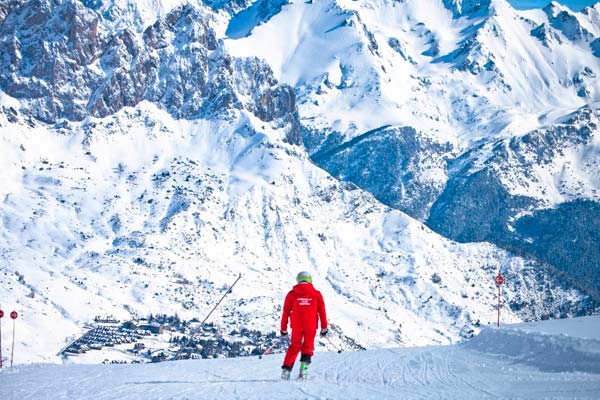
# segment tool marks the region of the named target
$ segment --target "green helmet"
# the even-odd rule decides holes
[[[296,280],[298,283],[303,282],[307,282],[312,283],[312,278],[309,272],[304,271],[300,271],[302,272],[299,272],[296,278]]]

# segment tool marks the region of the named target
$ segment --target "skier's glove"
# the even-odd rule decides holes
[[[321,329],[320,334],[321,337],[325,337],[328,333],[328,329]]]
[[[288,332],[286,331],[280,331],[281,338],[282,337],[286,337],[288,336]]]

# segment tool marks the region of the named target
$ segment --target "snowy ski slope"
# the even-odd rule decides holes
[[[500,329],[486,328],[477,338],[452,346],[436,346],[341,353],[329,352],[316,354],[312,368],[312,378],[308,381],[282,381],[277,378],[282,356],[278,354],[264,357],[171,362],[145,365],[32,365],[5,370],[0,375],[0,397],[14,399],[217,399],[484,399],[492,398],[559,399],[597,399],[600,393],[600,317],[587,317],[567,320],[511,325]]]

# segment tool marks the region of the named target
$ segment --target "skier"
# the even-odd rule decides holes
[[[286,338],[287,334],[288,319],[290,319],[291,339],[282,367],[282,378],[288,380],[299,351],[301,354],[301,360],[299,379],[307,379],[308,369],[314,349],[314,341],[317,329],[317,322],[319,318],[321,327],[320,336],[325,337],[328,332],[328,325],[323,297],[321,293],[313,287],[311,275],[305,271],[301,271],[296,278],[297,283],[285,298],[281,323],[281,336]]]

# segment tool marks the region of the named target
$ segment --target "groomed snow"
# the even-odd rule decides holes
[[[246,358],[184,361],[142,365],[32,365],[3,370],[0,374],[0,398],[27,399],[296,399],[483,399],[491,398],[560,399],[597,399],[600,392],[600,316],[585,318],[484,329],[480,336],[458,345],[421,347],[338,353],[334,352],[316,353],[309,381],[281,381],[278,377],[282,355]],[[571,335],[574,331],[596,333],[586,339]],[[525,349],[518,347],[525,343],[529,346]]]

